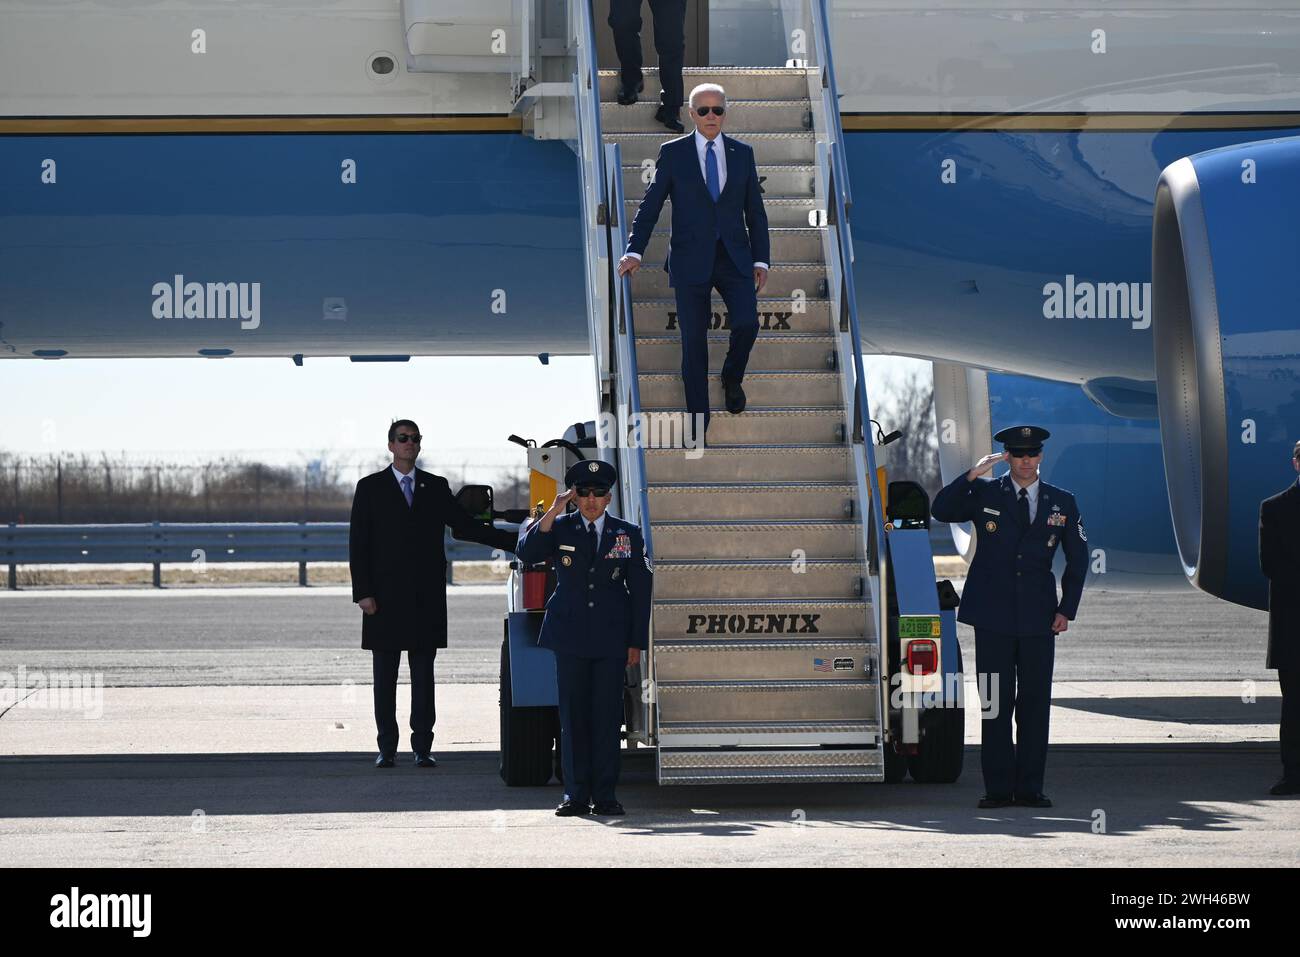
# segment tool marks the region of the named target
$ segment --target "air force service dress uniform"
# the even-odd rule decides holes
[[[1028,802],[1041,797],[1047,752],[1054,645],[1053,621],[1056,614],[1074,620],[1085,583],[1088,554],[1086,535],[1073,494],[1038,480],[1036,509],[1031,516],[1028,499],[1009,475],[996,480],[968,479],[964,472],[939,492],[931,506],[934,518],[949,523],[972,522],[978,543],[963,592],[957,620],[975,627],[977,671],[987,677],[989,698],[996,692],[996,714],[984,715],[981,724],[981,764],[988,797]],[[1001,431],[996,437],[1010,451],[1037,452],[1050,433],[1037,427],[1023,426]],[[1066,561],[1059,601],[1052,564],[1058,546],[1064,550]],[[1012,744],[1011,719],[1014,710],[1017,729],[1016,745]]]
[[[653,572],[639,527],[604,512],[595,523],[590,523],[577,511],[556,518],[547,534],[536,521],[521,537],[515,552],[521,561],[532,564],[550,559],[556,572],[556,588],[548,601],[538,644],[555,651],[561,730],[561,755],[567,801],[580,805],[614,803],[620,763],[620,731],[623,721],[623,687],[629,648],[648,649]],[[565,474],[567,486],[611,486],[617,474],[607,462],[578,462]]]

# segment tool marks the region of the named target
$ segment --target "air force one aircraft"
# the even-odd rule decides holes
[[[864,351],[933,359],[944,479],[969,467],[1002,426],[1030,420],[1053,430],[1044,477],[1074,490],[1085,509],[1097,575],[1114,585],[1195,585],[1227,600],[1262,608],[1266,592],[1255,555],[1257,503],[1289,481],[1288,451],[1300,432],[1300,4],[1196,0],[1134,5],[1048,0],[1032,5],[827,0],[838,128],[780,84],[805,63],[789,0],[692,4],[686,84],[718,79],[730,92],[728,132],[756,144],[774,233],[772,287],[761,301],[765,334],[798,333],[828,292],[805,249],[826,226],[812,152],[826,136],[839,141],[851,196],[852,280]],[[590,249],[584,191],[595,167],[582,127],[584,43],[609,47],[602,3],[585,19],[576,0],[260,0],[0,0],[0,357],[325,356],[396,359],[413,355],[595,353],[589,286],[610,260]],[[648,122],[651,105],[614,106],[612,72],[599,80],[603,141],[619,143],[629,197],[642,188],[665,130]],[[665,339],[675,335],[670,295],[657,269],[640,272],[638,318]]]

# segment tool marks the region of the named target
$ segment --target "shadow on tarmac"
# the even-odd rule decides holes
[[[1049,809],[1012,808],[990,811],[975,807],[982,792],[978,749],[967,748],[964,776],[952,785],[892,784],[789,784],[657,787],[651,752],[627,753],[618,795],[629,811],[628,817],[556,820],[557,826],[601,826],[639,835],[715,837],[742,837],[770,829],[830,827],[943,834],[1006,835],[1043,838],[1091,831],[1115,836],[1165,828],[1175,841],[1177,831],[1236,831],[1274,801],[1266,792],[1280,769],[1276,746],[1256,743],[1214,745],[1173,743],[1135,746],[1061,745],[1050,748],[1047,787],[1057,806]],[[562,796],[557,782],[538,788],[508,788],[499,780],[496,751],[449,751],[438,754],[437,769],[416,769],[408,753],[399,753],[396,769],[374,769],[372,752],[14,756],[0,758],[0,818],[110,818],[215,816],[461,812],[495,814],[550,811]]]
[[[1236,725],[1279,724],[1281,714],[1281,695],[1260,696],[1251,702],[1244,702],[1239,695],[1223,696],[1164,696],[1053,698],[1052,706],[1103,715],[1134,719],[1191,724]]]

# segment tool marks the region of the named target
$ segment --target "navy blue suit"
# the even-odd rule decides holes
[[[555,518],[550,532],[542,532],[539,521],[524,531],[515,551],[520,561],[530,564],[550,560],[556,572],[556,588],[548,601],[538,644],[555,651],[561,727],[561,753],[567,799],[580,803],[612,801],[619,774],[619,732],[623,722],[623,690],[628,648],[648,649],[653,574],[639,527],[606,513],[602,534],[595,553],[591,552],[585,519],[577,511]]]
[[[644,255],[665,200],[672,198],[671,236],[665,268],[674,291],[683,346],[682,371],[687,411],[703,414],[706,427],[709,418],[707,335],[712,316],[711,295],[715,287],[727,306],[731,331],[728,352],[721,371],[724,379],[741,382],[758,329],[757,300],[753,278],[754,262],[770,263],[770,240],[753,148],[722,133],[714,140],[723,147],[719,163],[725,159],[726,182],[715,203],[705,182],[693,133],[664,142],[657,157],[654,180],[648,187],[633,222],[627,252]]]
[[[1087,538],[1073,494],[1040,481],[1036,516],[1027,528],[1018,517],[1018,488],[1008,475],[998,480],[968,479],[964,473],[938,493],[931,508],[934,518],[949,523],[973,522],[978,543],[962,595],[958,620],[975,627],[977,672],[997,679],[997,712],[981,721],[981,761],[988,795],[1032,797],[1042,792],[1047,746],[1055,636],[1050,627],[1057,612],[1073,621],[1081,599],[1088,562]],[[1058,544],[1067,558],[1059,601],[1052,564]],[[1011,720],[1014,710],[1018,743],[1012,745]]]

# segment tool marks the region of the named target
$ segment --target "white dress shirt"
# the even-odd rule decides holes
[[[714,151],[717,160],[719,183],[719,194],[724,189],[727,179],[727,162],[725,158],[725,145],[721,132],[715,139]],[[706,164],[707,148],[710,141],[697,128],[693,135],[702,176],[707,186],[707,168]]]
[[[725,187],[727,180],[727,166],[725,140],[720,132],[715,139],[714,151],[717,162],[719,196]],[[708,144],[710,140],[697,129],[692,133],[702,176],[707,187],[708,182],[706,161]],[[768,263],[755,261],[753,267],[758,268],[769,269]],[[630,251],[625,254],[640,261],[641,255]]]
[[[1039,492],[1040,480],[1036,479],[1031,485],[1024,487],[1027,493],[1028,505],[1031,524],[1036,520],[1037,503]],[[1012,479],[1012,485],[1018,500],[1019,498],[1021,486]]]
[[[402,486],[402,479],[406,476],[398,470],[395,464],[390,469],[395,476],[400,490]],[[416,473],[414,467],[408,476],[411,478],[411,484],[412,500],[414,494]]]

